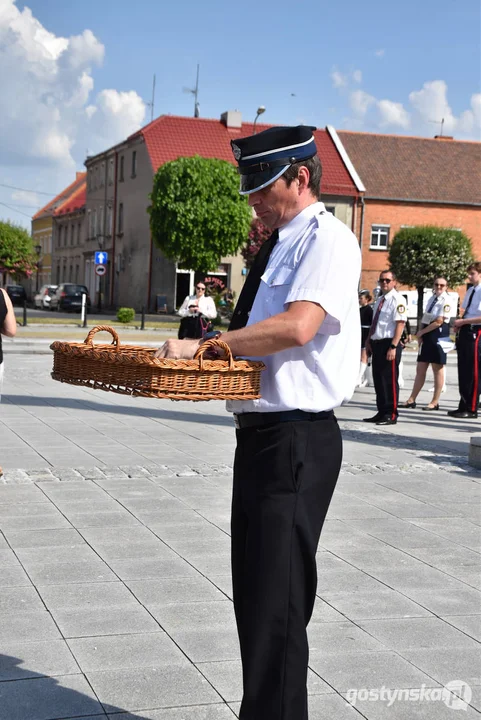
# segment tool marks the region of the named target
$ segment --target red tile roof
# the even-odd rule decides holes
[[[337,132],[352,162],[366,187],[366,198],[400,199],[420,201],[433,201],[441,203],[472,204],[481,204],[481,142],[460,141],[342,131]]]
[[[235,163],[229,140],[253,134],[253,123],[242,123],[242,129],[228,128],[219,120],[165,115],[158,118],[130,137],[129,140],[142,135],[145,141],[154,172],[163,164],[182,156],[187,157],[198,155],[208,158],[216,158]],[[359,194],[355,185],[328,133],[324,130],[318,130],[314,133],[323,168],[323,175],[321,187],[324,194],[355,196]],[[273,126],[258,123],[256,127],[259,132]]]
[[[54,210],[53,215],[56,217],[69,214],[79,210],[86,205],[87,184],[85,178],[81,184],[68,199],[61,204]]]
[[[85,172],[77,172],[76,179],[52,200],[48,203],[33,216],[32,220],[35,220],[53,215],[57,208],[76,191],[81,184],[85,182],[87,173]]]

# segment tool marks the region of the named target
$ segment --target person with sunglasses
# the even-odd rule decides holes
[[[206,287],[204,282],[198,282],[195,287],[195,295],[187,295],[178,311],[178,315],[185,317],[189,315],[200,314],[209,319],[214,319],[217,315],[217,310],[213,299],[205,294],[206,292]]]
[[[419,348],[415,381],[410,395],[403,407],[414,409],[416,405],[416,399],[424,384],[428,367],[432,365],[434,376],[434,395],[428,405],[422,408],[425,412],[439,410],[439,400],[444,386],[444,368],[447,356],[441,345],[438,341],[442,338],[449,338],[449,325],[452,303],[447,291],[447,282],[445,278],[440,277],[435,279],[433,289],[433,295],[428,302],[421,323],[421,327],[417,333]]]
[[[372,373],[376,395],[377,413],[369,418],[364,418],[365,422],[374,423],[378,425],[392,425],[397,423],[398,413],[399,383],[399,367],[403,347],[401,340],[407,316],[404,297],[396,289],[396,279],[394,273],[390,270],[384,270],[379,276],[380,292],[373,311],[373,318],[366,345],[367,354],[372,353]]]

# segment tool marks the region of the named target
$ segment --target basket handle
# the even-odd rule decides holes
[[[234,370],[234,359],[230,347],[225,342],[215,339],[214,339],[203,342],[196,352],[193,359],[199,359],[199,368],[201,372],[204,368],[203,364],[204,360],[204,353],[208,350],[212,348],[218,347],[225,351],[229,365],[229,370],[232,371]]]
[[[85,341],[85,344],[93,345],[93,338],[95,334],[101,331],[105,331],[110,332],[113,338],[112,343],[116,349],[118,351],[120,342],[119,337],[116,331],[112,327],[105,325],[96,326],[90,330]]]

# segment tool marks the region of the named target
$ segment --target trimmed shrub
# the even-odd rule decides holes
[[[117,319],[119,322],[127,324],[133,321],[135,317],[135,309],[126,307],[120,307],[117,312]]]

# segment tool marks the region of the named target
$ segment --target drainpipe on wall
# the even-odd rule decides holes
[[[118,152],[115,150],[114,169],[114,190],[112,216],[112,252],[111,273],[110,296],[110,306],[113,307],[114,288],[116,269],[116,259],[115,255],[116,241],[116,229],[117,207],[117,170]]]
[[[148,279],[147,300],[146,305],[148,313],[150,312],[151,304],[151,297],[152,275],[153,251],[153,243],[152,234],[150,231],[150,241],[149,264]]]
[[[362,263],[363,239],[364,225],[365,207],[365,203],[364,198],[362,195],[360,199],[361,205],[361,216],[360,227],[359,244],[361,255],[361,269],[362,267]],[[362,275],[359,281],[361,284]]]

